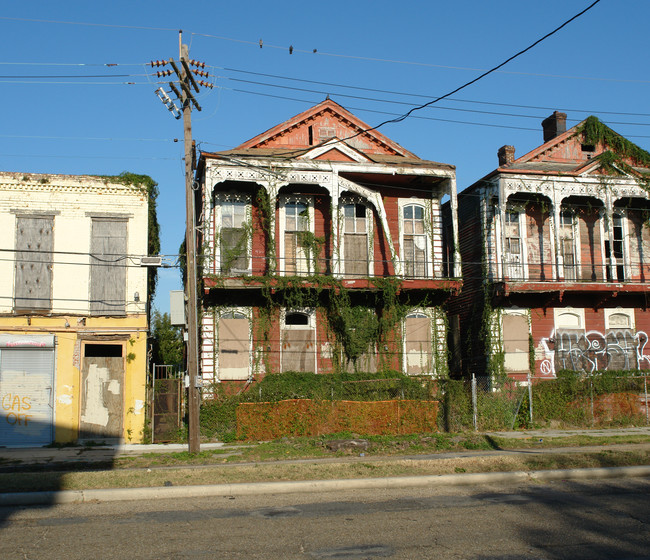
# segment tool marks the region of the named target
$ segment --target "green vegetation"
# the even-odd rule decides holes
[[[160,228],[157,217],[157,198],[159,194],[157,182],[147,175],[138,174],[127,172],[123,172],[116,176],[102,176],[106,181],[126,185],[132,185],[142,190],[148,196],[148,255],[158,255],[160,252]],[[153,300],[157,284],[157,271],[155,267],[148,267],[148,295],[149,301]]]
[[[184,345],[182,332],[180,327],[172,326],[169,314],[154,310],[151,320],[151,347],[152,355],[151,359],[152,363],[157,364],[176,365],[182,363]]]
[[[494,472],[647,465],[650,455],[647,447],[649,436],[607,437],[586,437],[509,439],[477,434],[428,434],[390,437],[380,436],[365,438],[368,444],[361,456],[358,450],[333,450],[329,444],[340,438],[349,438],[352,434],[333,434],[327,437],[287,439],[247,446],[230,446],[198,453],[144,454],[138,457],[121,457],[108,464],[89,469],[89,464],[76,464],[75,471],[19,467],[11,467],[13,471],[0,473],[0,492],[56,491],[101,488],[124,488],[301,480],[345,479],[353,478],[436,475],[461,473]],[[575,450],[563,452],[552,448],[607,445],[614,444],[647,444],[636,447]],[[436,454],[453,452],[455,456],[448,458],[436,457]],[[508,454],[489,454],[490,450],[507,450]],[[536,453],[515,453],[519,450],[536,449]],[[476,456],[476,450],[487,452]],[[471,456],[463,451],[474,451]]]

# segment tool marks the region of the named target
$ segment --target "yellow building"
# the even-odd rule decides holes
[[[147,314],[149,269],[143,266],[142,257],[149,255],[149,216],[151,199],[155,197],[155,183],[145,176],[94,177],[12,173],[0,173],[0,230],[6,233],[0,237],[0,422],[0,446],[34,446],[78,441],[137,442],[142,440],[145,423],[148,318]]]

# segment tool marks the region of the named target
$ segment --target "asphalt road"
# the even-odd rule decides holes
[[[351,490],[338,492],[73,504],[41,508],[16,508],[0,513],[0,559],[38,560],[43,559],[283,559],[497,559],[650,559],[650,479],[643,478],[596,481],[566,481],[448,487],[433,487],[375,490]]]

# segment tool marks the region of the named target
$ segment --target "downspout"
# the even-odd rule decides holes
[[[332,275],[336,277],[340,276],[341,272],[341,254],[340,231],[340,194],[341,190],[339,184],[340,179],[337,171],[332,171],[332,188],[330,192],[332,218],[331,222],[332,232]]]

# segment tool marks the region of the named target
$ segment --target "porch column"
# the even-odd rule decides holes
[[[505,263],[506,245],[506,232],[505,228],[506,220],[506,209],[507,199],[503,181],[501,179],[498,194],[498,210],[499,210],[497,223],[498,231],[498,236],[499,242],[497,246],[500,253],[497,257],[497,266],[498,276],[502,281],[506,279],[505,275],[506,269]]]
[[[561,251],[560,226],[560,221],[562,206],[561,200],[554,200],[553,205],[553,237],[554,243],[555,265],[555,274],[557,279],[561,281],[564,280],[563,258]]]
[[[331,200],[331,210],[332,214],[331,219],[332,247],[332,256],[331,271],[333,276],[338,277],[341,273],[341,259],[340,224],[341,220],[340,207],[340,194],[339,177],[337,172],[333,172],[332,177],[332,188],[330,192]]]
[[[461,257],[459,247],[458,220],[458,209],[456,187],[456,182],[455,177],[448,180],[448,193],[450,197],[451,217],[452,222],[453,252],[453,270],[451,276],[459,278],[462,274]]]
[[[618,279],[617,272],[617,263],[614,251],[614,230],[613,209],[613,205],[611,197],[608,191],[606,198],[606,224],[609,243],[609,261],[606,265],[609,269],[611,281],[615,283]]]

